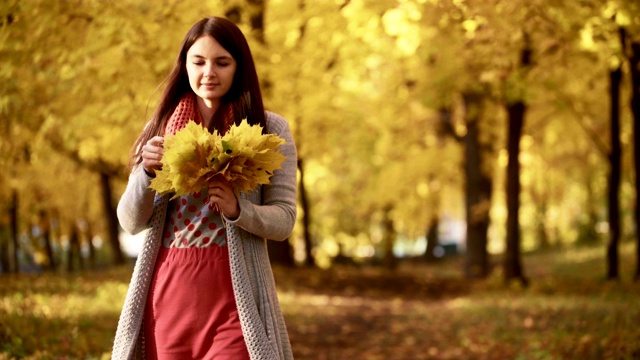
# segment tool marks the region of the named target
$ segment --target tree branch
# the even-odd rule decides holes
[[[47,144],[55,151],[73,161],[81,167],[89,170],[93,172],[124,180],[126,179],[126,175],[123,170],[122,166],[112,164],[101,158],[98,158],[94,160],[88,160],[81,158],[77,150],[68,149],[62,142],[59,136],[56,136],[51,133],[46,133],[43,137]]]
[[[442,134],[450,136],[456,141],[461,143],[464,139],[464,136],[457,133],[453,124],[451,111],[447,108],[441,108],[438,110],[439,116],[438,115],[441,132]]]

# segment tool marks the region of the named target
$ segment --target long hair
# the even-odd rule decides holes
[[[224,118],[231,112],[234,123],[239,124],[245,117],[250,125],[261,125],[264,129],[266,122],[263,103],[254,61],[247,40],[239,28],[231,21],[221,17],[204,18],[193,25],[184,38],[179,54],[171,71],[165,80],[166,86],[155,110],[149,122],[132,148],[132,162],[137,164],[141,162],[142,146],[155,135],[163,135],[169,118],[183,97],[189,93],[193,93],[189,83],[186,67],[186,56],[188,51],[195,42],[203,36],[212,36],[233,57],[237,64],[232,85],[228,92],[222,97],[221,102],[209,126],[209,131],[216,130],[222,133],[226,131]]]

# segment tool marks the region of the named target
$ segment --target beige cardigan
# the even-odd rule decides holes
[[[284,360],[293,358],[285,323],[278,302],[274,280],[267,252],[266,239],[284,240],[290,235],[296,219],[297,159],[296,149],[286,119],[267,111],[267,132],[276,134],[287,141],[279,149],[287,157],[282,169],[276,171],[269,184],[249,193],[242,193],[239,200],[240,216],[233,221],[226,219],[226,226],[233,288],[245,341],[252,360]],[[141,359],[141,330],[145,304],[159,248],[170,195],[160,196],[148,188],[151,180],[138,166],[131,173],[127,187],[119,202],[117,212],[120,223],[124,230],[132,234],[149,229],[141,251],[136,262],[116,332],[111,359]]]

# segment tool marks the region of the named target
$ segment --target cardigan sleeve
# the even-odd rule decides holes
[[[148,227],[149,221],[153,212],[155,192],[148,187],[152,179],[142,170],[142,166],[139,165],[134,167],[130,175],[126,189],[121,197],[117,207],[117,214],[120,224],[125,231],[131,234],[135,234],[144,230]]]
[[[277,114],[267,112],[267,132],[276,134],[287,142],[280,146],[279,151],[287,157],[280,170],[276,170],[270,180],[270,184],[262,186],[262,204],[255,204],[242,197],[238,199],[240,210],[240,214],[237,219],[231,220],[225,218],[226,221],[250,233],[266,239],[282,241],[289,237],[294,227],[297,213],[296,205],[297,181],[297,151],[287,121]]]

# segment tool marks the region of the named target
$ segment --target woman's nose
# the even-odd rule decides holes
[[[215,71],[213,65],[209,65],[205,67],[204,72],[204,76],[207,77],[211,78],[215,77]]]

